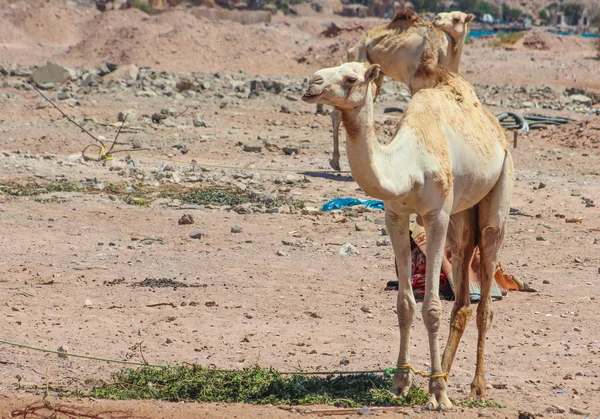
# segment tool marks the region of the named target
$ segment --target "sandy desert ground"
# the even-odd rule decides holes
[[[249,25],[196,19],[182,10],[150,17],[137,10],[101,13],[77,4],[57,2],[0,2],[0,251],[0,339],[110,358],[140,360],[133,347],[142,341],[147,362],[213,364],[223,368],[238,368],[257,363],[283,370],[379,370],[395,365],[398,337],[394,292],[383,291],[395,268],[390,246],[377,246],[383,224],[382,211],[359,208],[324,213],[317,209],[334,197],[366,197],[347,172],[329,174],[331,119],[299,100],[308,77],[319,68],[342,61],[346,47],[380,20],[333,19],[345,28],[361,27],[330,39],[319,35],[332,18],[276,17],[270,25]],[[600,362],[599,275],[600,217],[593,202],[600,202],[600,117],[570,97],[581,92],[600,101],[599,65],[591,39],[549,37],[545,49],[490,47],[487,39],[476,40],[466,45],[463,72],[474,83],[482,101],[496,113],[505,110],[571,117],[579,122],[520,135],[517,149],[512,149],[517,173],[512,205],[523,215],[511,215],[501,257],[505,270],[529,283],[537,293],[512,293],[494,304],[494,321],[487,340],[486,365],[490,399],[507,404],[506,408],[464,408],[441,414],[406,407],[404,416],[515,417],[525,411],[536,417],[600,417]],[[0,418],[42,398],[17,386],[84,388],[95,380],[108,379],[120,366],[2,345],[0,353]],[[302,412],[275,407],[139,401],[116,402],[84,399],[61,401],[89,412],[123,411],[126,417],[163,418],[198,417],[301,417]],[[121,149],[140,148],[104,164],[82,159],[79,154],[91,140],[27,85],[32,72],[49,61],[69,68],[71,81],[43,90],[63,111],[95,135],[114,139],[120,111],[129,115],[119,139]],[[238,188],[255,194],[263,203],[228,206],[186,205],[161,193],[201,187]],[[474,320],[467,329],[450,378],[450,397],[466,401],[475,363],[476,331]],[[376,134],[389,137],[399,120],[399,114],[382,112],[388,106],[407,106],[407,90],[388,80],[376,108]],[[418,313],[412,336],[413,363],[420,369],[428,369],[427,334]],[[21,197],[8,193],[11,185],[35,182],[41,187],[68,185],[79,188]],[[360,255],[339,256],[340,245],[354,243]],[[133,286],[147,279],[173,285],[166,287]],[[193,215],[193,225],[178,224],[183,214]],[[444,302],[444,323],[448,318],[452,302]],[[151,116],[162,111],[166,118],[155,124]],[[196,229],[204,234],[198,241],[188,234]],[[397,412],[376,412],[377,416],[395,416]],[[302,201],[306,209],[295,209],[295,201]],[[344,156],[341,169],[349,170]]]

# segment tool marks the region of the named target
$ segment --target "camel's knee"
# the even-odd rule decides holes
[[[503,235],[502,230],[500,226],[486,226],[481,233],[480,244],[482,255],[486,255],[490,252],[497,251],[501,244]]]
[[[460,331],[464,331],[471,317],[472,313],[472,306],[463,306],[459,308],[454,310],[453,309],[452,317],[452,321],[450,327],[456,329]]]
[[[398,320],[400,328],[409,327],[411,326],[414,317],[415,307],[415,303],[412,299],[407,296],[403,298],[399,298],[397,302],[397,312]]]
[[[491,325],[493,317],[493,312],[490,303],[481,301],[479,304],[477,311],[477,325],[478,329],[484,328],[482,329],[488,330]]]
[[[440,319],[442,311],[442,307],[440,299],[437,296],[425,301],[424,301],[422,309],[423,320],[428,331],[431,332],[438,332],[440,325]]]

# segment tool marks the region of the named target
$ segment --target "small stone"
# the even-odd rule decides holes
[[[355,230],[358,231],[365,231],[366,229],[365,225],[360,223],[355,223]]]
[[[572,414],[586,416],[590,416],[591,414],[591,412],[584,410],[576,408],[570,408],[569,411]]]
[[[132,142],[132,148],[135,149],[139,149],[143,148],[143,144],[141,140],[138,138],[134,138]]]
[[[541,181],[537,187],[537,189],[542,189],[546,187],[546,184],[542,182]]]
[[[193,118],[193,123],[194,127],[206,127],[207,125],[205,121],[203,119],[202,115],[198,113],[196,113]]]
[[[381,235],[383,236],[387,236],[388,234],[387,229],[385,226],[381,228]]]
[[[365,306],[363,306],[362,308],[361,306],[361,311],[363,311],[365,313],[372,313],[372,310],[369,308]]]
[[[166,338],[166,344],[172,344],[174,341],[170,338]]]
[[[290,113],[291,113],[289,109],[286,105],[281,105],[280,111],[278,112],[283,113],[289,114]]]
[[[550,284],[550,281],[548,280],[543,280],[542,283],[545,284]]]
[[[231,229],[231,233],[242,233],[242,227],[238,226],[232,226]]]
[[[372,413],[372,412],[368,407],[364,406],[357,411],[358,416],[359,415],[371,415]]]
[[[519,411],[518,414],[518,419],[534,419],[537,417],[533,413],[525,411]]]
[[[194,220],[192,215],[188,214],[183,214],[181,218],[179,219],[178,224],[181,225],[185,225],[194,224]]]
[[[204,233],[200,230],[195,230],[189,233],[189,237],[193,239],[202,239],[204,235]]]
[[[575,257],[574,260],[575,263],[583,263],[583,260],[581,258],[577,257]]]
[[[61,352],[61,354],[58,354],[58,357],[63,359],[67,359],[68,357],[68,356],[64,354],[68,353],[68,347],[66,346],[61,346],[56,350],[59,352]]]
[[[286,252],[282,250],[278,250],[276,253],[277,256],[287,256],[287,252]]]
[[[549,407],[546,410],[547,413],[565,413],[566,411],[567,410],[563,407],[559,405],[553,405]]]
[[[128,110],[124,111],[120,111],[117,116],[118,123],[119,122],[123,122],[127,121],[128,122],[132,122],[137,120],[137,113],[133,110]]]
[[[48,84],[59,84],[66,80],[70,76],[69,71],[65,68],[53,63],[48,63],[48,64],[35,70],[31,75],[31,79],[36,86],[41,87]]]
[[[570,96],[571,101],[577,104],[580,104],[589,107],[591,107],[593,103],[591,98],[587,96],[580,94],[576,94]]]
[[[545,241],[546,239],[542,236],[537,236],[536,239],[538,241]]]
[[[573,330],[576,332],[581,332],[582,330],[582,329],[578,327],[574,327]]]
[[[376,245],[379,246],[390,246],[391,244],[391,242],[389,238],[388,237],[378,238]]]
[[[248,143],[243,145],[243,151],[248,152],[261,152],[262,150],[262,144],[254,143]]]
[[[581,192],[578,190],[574,190],[571,192],[571,196],[577,197],[581,196]]]
[[[185,80],[185,79],[177,82],[176,87],[177,90],[182,91],[186,91],[190,90],[194,87],[192,82],[189,80]]]
[[[177,110],[173,107],[168,107],[161,109],[160,113],[163,115],[165,115],[168,117],[175,117],[177,114]]]
[[[300,151],[298,147],[295,147],[287,146],[282,148],[282,152],[286,155],[290,155],[295,154],[297,155],[300,154]]]
[[[353,244],[349,243],[345,243],[340,247],[339,251],[339,255],[342,256],[355,255],[359,255],[360,253],[359,251]]]
[[[84,302],[84,307],[90,308],[93,304],[92,300],[88,299],[87,298]]]

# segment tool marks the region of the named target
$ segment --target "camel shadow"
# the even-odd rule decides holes
[[[350,174],[346,175],[341,173],[326,172],[310,171],[307,171],[300,173],[306,176],[311,177],[324,179],[345,182],[353,182],[354,180]]]

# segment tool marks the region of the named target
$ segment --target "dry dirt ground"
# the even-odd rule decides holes
[[[316,210],[331,197],[365,197],[348,173],[324,175],[330,151],[330,119],[314,114],[314,108],[299,101],[304,78],[319,68],[323,56],[307,64],[296,62],[312,43],[313,51],[328,51],[334,41],[317,36],[323,19],[280,19],[270,26],[250,26],[193,20],[180,11],[178,16],[146,17],[138,11],[99,13],[81,5],[31,2],[2,4],[1,61],[7,70],[0,80],[0,181],[48,185],[65,179],[89,191],[59,192],[31,197],[0,196],[0,339],[107,358],[141,360],[133,347],[142,341],[147,362],[172,364],[195,363],[235,369],[256,363],[282,370],[380,370],[394,365],[399,347],[394,292],[384,292],[385,283],[393,277],[392,247],[375,245],[382,233],[383,213],[361,209],[323,213]],[[593,202],[600,202],[599,118],[571,110],[545,112],[585,119],[588,124],[519,136],[518,148],[512,150],[517,172],[512,206],[526,215],[511,216],[501,257],[506,271],[527,281],[537,293],[512,293],[494,305],[494,321],[487,340],[486,370],[490,399],[507,404],[506,409],[456,407],[454,412],[431,414],[407,407],[403,415],[458,417],[516,417],[519,411],[551,417],[600,414],[599,268],[600,218]],[[567,50],[533,51],[517,46],[515,51],[488,47],[483,40],[466,47],[465,68],[467,77],[482,85],[542,88],[548,86],[560,96],[566,87],[600,89],[597,67],[589,41],[567,40],[573,46]],[[4,346],[0,352],[0,418],[42,399],[17,387],[34,385],[82,388],[119,370],[117,365]],[[77,155],[91,140],[24,84],[31,69],[16,64],[42,65],[49,59],[74,69],[77,81],[45,91],[61,108],[95,135],[114,137],[119,111],[134,111],[119,138],[123,149],[135,144],[149,150],[123,154],[105,165],[80,159]],[[273,407],[134,401],[68,400],[53,401],[98,414],[108,417],[178,418],[183,417],[301,417],[300,412]],[[262,207],[181,206],[181,202],[146,194],[142,205],[130,205],[142,188],[156,192],[168,187],[177,188],[236,186],[264,196],[304,201],[305,211],[281,204],[274,213]],[[466,401],[474,369],[476,329],[472,321],[464,336],[450,380],[450,397]],[[178,73],[158,73],[141,69],[138,81],[82,86],[85,72],[109,61]],[[407,105],[400,88],[388,81],[375,108],[379,135],[392,132],[399,117],[382,112],[386,106]],[[413,326],[412,343],[413,364],[421,370],[429,368],[426,333],[419,313]],[[249,94],[252,79],[281,81],[284,92]],[[178,280],[189,287],[132,287],[147,278]],[[339,256],[340,246],[349,241],[361,251],[359,255]],[[148,116],[167,108],[176,114],[157,124]],[[192,79],[194,89],[180,92],[172,87],[180,79]],[[97,26],[121,35],[118,43],[100,37]],[[205,164],[273,169],[243,170],[210,167]],[[184,212],[193,215],[194,225],[177,224]],[[231,41],[220,39],[230,26],[236,30]],[[297,147],[300,154],[284,155],[282,147]],[[445,325],[453,303],[444,301]],[[262,152],[243,151],[258,141]],[[204,233],[201,239],[189,238],[194,229]],[[207,126],[193,126],[200,113]],[[501,104],[510,104],[514,97],[507,92]],[[207,54],[203,42],[209,42],[215,50]],[[494,98],[494,111],[506,109]],[[394,416],[397,412],[376,412],[378,416]],[[129,194],[112,193],[113,186]],[[180,58],[177,51],[191,46]],[[128,28],[119,32],[116,21]],[[350,27],[358,22],[341,20]]]

